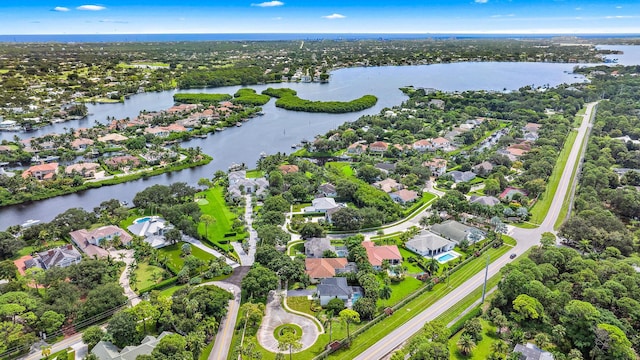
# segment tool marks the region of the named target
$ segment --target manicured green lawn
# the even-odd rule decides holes
[[[412,263],[406,260],[410,257],[414,257],[417,259],[421,257],[402,247],[398,247],[402,256],[404,259],[402,266],[406,266],[408,275],[409,274],[420,274],[424,272],[425,271],[416,264],[417,263]]]
[[[155,284],[154,278],[154,274],[164,275],[165,270],[159,267],[150,265],[146,262],[139,262],[137,268],[135,272],[137,279],[136,287],[139,289],[143,289]],[[163,278],[161,277],[155,280],[162,280]]]
[[[481,321],[483,328],[483,338],[477,345],[470,355],[466,356],[463,355],[459,352],[456,344],[462,334],[462,330],[453,336],[449,341],[450,359],[454,360],[457,359],[472,359],[483,360],[488,358],[488,356],[491,352],[491,344],[499,339],[496,334],[496,328],[486,321],[481,319]]]
[[[536,224],[541,224],[546,216],[557,190],[561,176],[567,163],[570,152],[575,142],[577,135],[577,131],[572,131],[567,137],[566,141],[547,184],[545,192],[542,194],[537,202],[531,210],[531,216],[529,221]]]
[[[451,275],[447,282],[438,284],[430,291],[423,294],[411,301],[399,310],[395,312],[393,316],[388,317],[368,329],[352,341],[351,348],[336,352],[328,357],[330,358],[339,359],[348,359],[353,358],[388,334],[393,330],[400,327],[424,309],[430,306],[477,273],[486,265],[486,254],[490,256],[491,263],[511,249],[511,247],[503,246],[498,249],[491,248],[482,256],[473,260]]]
[[[246,177],[249,178],[258,178],[263,176],[264,175],[262,171],[261,170],[253,169],[255,170],[250,170],[246,171]]]
[[[308,314],[316,318],[317,313],[313,312],[311,309],[312,304],[314,303],[305,296],[298,296],[296,297],[287,297],[287,305],[293,310]]]
[[[182,252],[181,248],[184,243],[180,241],[178,244],[167,246],[163,248],[159,249],[159,254],[167,256],[169,262],[173,265],[178,269],[182,268],[184,264],[184,258],[181,256]],[[191,251],[192,255],[202,260],[206,261],[216,258],[212,255],[194,246],[191,246]]]
[[[502,239],[504,243],[505,244],[515,246],[517,243],[515,239],[511,237],[506,235],[502,235]]]
[[[385,300],[381,299],[378,300],[377,303],[378,308],[383,307],[387,307],[392,306],[398,303],[412,293],[424,285],[424,283],[411,276],[407,276],[402,282],[396,283],[392,282],[390,285],[392,291],[390,299]]]
[[[206,199],[209,203],[205,205],[199,205],[203,214],[207,214],[213,216],[217,220],[206,228],[204,223],[199,223],[198,230],[200,234],[205,235],[205,229],[207,234],[207,238],[223,247],[227,249],[228,245],[222,243],[223,240],[230,241],[242,239],[247,235],[244,233],[240,233],[233,236],[225,237],[225,234],[231,233],[233,223],[237,218],[236,214],[231,212],[224,199],[223,187],[216,186],[204,192]]]
[[[303,203],[293,204],[292,209],[293,212],[302,212],[305,207],[308,207],[312,205],[312,203],[308,202]]]
[[[349,162],[326,162],[325,167],[329,168],[333,168],[337,169],[341,172],[343,176],[348,177],[353,177],[354,175],[354,171]]]

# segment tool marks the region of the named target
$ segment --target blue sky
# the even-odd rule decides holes
[[[168,0],[99,0],[102,2],[85,2],[74,0],[32,0],[18,1],[0,0],[0,34],[112,34],[135,33],[508,33],[640,33],[640,1],[546,0],[440,0],[337,1],[271,0],[266,1]]]

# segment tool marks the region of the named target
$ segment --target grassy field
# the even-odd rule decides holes
[[[143,289],[154,284],[155,284],[154,278],[154,274],[164,275],[165,270],[159,267],[150,265],[146,262],[140,262],[135,272],[137,279],[136,287],[139,289]],[[161,277],[155,280],[160,280],[163,278]]]
[[[263,176],[264,174],[261,170],[253,169],[255,170],[250,170],[246,171],[246,178],[258,178]]]
[[[420,256],[415,254],[405,248],[399,247],[400,253],[405,260],[406,261],[403,261],[402,265],[407,267],[407,273],[410,274],[420,274],[424,272],[424,270],[414,263],[410,263],[410,262],[406,260],[410,257],[412,257],[419,258]]]
[[[203,205],[199,205],[203,214],[207,214],[212,216],[216,219],[215,223],[208,226],[207,237],[212,241],[218,244],[222,247],[229,247],[221,241],[223,240],[230,241],[242,239],[247,235],[244,233],[235,234],[235,236],[225,237],[225,234],[231,233],[233,223],[237,218],[236,214],[231,212],[224,199],[223,188],[219,186],[216,186],[204,192],[208,204]],[[198,227],[198,232],[204,236],[205,234],[205,224],[201,222]]]
[[[393,315],[381,321],[373,326],[353,340],[350,348],[345,350],[339,351],[329,356],[329,358],[338,359],[348,359],[353,358],[360,353],[371,346],[395,329],[400,327],[423,310],[427,308],[462,284],[471,277],[480,271],[486,265],[486,255],[490,255],[490,261],[493,262],[512,248],[507,246],[503,246],[498,249],[491,248],[482,256],[468,263],[461,269],[452,274],[446,283],[437,284],[432,290],[421,295],[407,304]]]
[[[569,155],[576,139],[577,135],[577,131],[572,131],[568,136],[551,175],[548,181],[545,192],[542,194],[537,202],[531,210],[531,217],[529,221],[536,224],[541,224],[547,214],[557,190],[561,176],[567,163]]]
[[[308,207],[312,205],[312,203],[308,202],[306,202],[304,203],[293,204],[292,207],[292,211],[295,212],[302,212],[305,207]]]
[[[377,304],[378,308],[383,307],[387,307],[392,306],[398,303],[412,293],[424,285],[421,281],[411,276],[407,276],[402,282],[396,283],[392,282],[390,286],[392,290],[391,296],[388,300],[378,299]]]
[[[184,264],[184,258],[180,255],[182,254],[181,247],[184,243],[180,242],[177,244],[172,245],[159,249],[159,254],[167,256],[169,262],[173,265],[178,269],[182,268]],[[192,255],[202,260],[206,261],[216,258],[212,255],[192,245],[191,250]]]
[[[480,319],[483,327],[483,338],[477,345],[470,355],[466,356],[462,355],[458,350],[457,343],[462,334],[462,330],[453,336],[449,341],[450,359],[454,360],[471,359],[483,360],[488,358],[488,356],[491,352],[491,344],[499,339],[496,334],[496,328],[485,320]]]
[[[287,305],[293,310],[308,314],[315,317],[317,314],[311,310],[311,306],[314,303],[305,296],[298,296],[296,297],[287,297]]]
[[[326,162],[325,167],[329,168],[333,168],[339,170],[342,174],[343,176],[348,177],[353,177],[354,175],[354,171],[352,167],[350,162]]]

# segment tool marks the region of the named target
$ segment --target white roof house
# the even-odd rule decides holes
[[[412,239],[406,242],[405,246],[416,253],[425,256],[433,256],[451,250],[455,247],[455,242],[446,239],[434,233],[427,231],[423,231]]]
[[[337,208],[335,207],[343,206],[336,203],[334,198],[323,197],[313,199],[311,206],[304,208],[304,212],[318,212],[325,213],[327,210]]]

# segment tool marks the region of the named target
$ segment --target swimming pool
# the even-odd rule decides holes
[[[436,258],[436,260],[443,263],[446,262],[455,258],[456,257],[451,254],[447,253]]]
[[[139,218],[134,221],[136,224],[141,223],[147,222],[151,220],[152,220],[153,217],[149,217],[149,216],[147,217]]]

